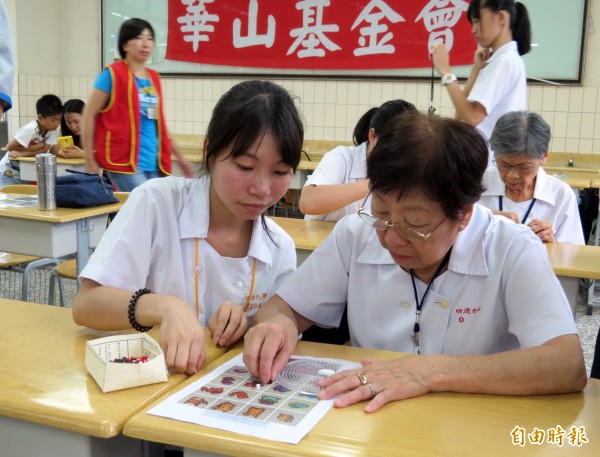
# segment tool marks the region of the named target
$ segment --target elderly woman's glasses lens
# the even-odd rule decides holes
[[[533,172],[536,166],[532,165],[511,165],[505,162],[495,160],[494,163],[499,170],[503,172],[508,172],[514,169],[517,173],[522,174],[529,174]]]
[[[424,241],[430,238],[433,232],[445,222],[448,218],[445,218],[441,221],[431,230],[425,234],[406,226],[399,224],[395,224],[385,221],[374,216],[361,207],[357,213],[363,222],[377,230],[381,231],[385,231],[389,229],[394,229],[402,236],[413,241]]]

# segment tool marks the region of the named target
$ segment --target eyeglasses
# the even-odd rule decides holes
[[[520,175],[527,175],[533,173],[535,169],[535,165],[511,165],[503,161],[494,160],[493,163],[497,167],[499,171],[505,172],[509,172],[513,169]]]
[[[448,218],[446,217],[440,221],[437,225],[426,234],[420,232],[410,227],[404,225],[391,223],[372,215],[364,209],[364,205],[371,194],[369,193],[358,211],[358,215],[361,219],[364,222],[368,225],[379,231],[385,231],[389,229],[394,229],[403,237],[414,242],[419,242],[428,240],[433,232],[443,224]]]

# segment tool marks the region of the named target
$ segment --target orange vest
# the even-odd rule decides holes
[[[96,160],[101,168],[112,172],[133,173],[137,171],[140,135],[140,109],[137,89],[132,71],[126,61],[119,61],[107,66],[111,74],[112,86],[109,103],[96,117],[94,140]],[[167,175],[171,174],[171,141],[167,131],[162,103],[162,95],[160,81],[158,73],[150,68],[145,68],[150,77],[151,83],[157,95],[157,104],[158,162],[159,171]]]

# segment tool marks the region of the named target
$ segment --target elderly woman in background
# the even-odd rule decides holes
[[[388,402],[439,391],[512,395],[532,395],[580,391],[587,383],[583,356],[570,306],[550,265],[545,247],[530,229],[491,214],[489,210],[475,203],[483,191],[482,178],[488,162],[487,142],[476,128],[457,120],[411,112],[393,118],[382,133],[366,164],[372,199],[370,212],[364,209],[337,222],[331,234],[285,282],[255,316],[255,324],[245,336],[244,360],[251,372],[265,382],[276,378],[293,352],[300,334],[311,325],[334,327],[339,323],[347,303],[351,345],[414,354],[389,361],[365,361],[362,368],[338,373],[320,381],[322,400],[344,394],[333,402],[338,408],[370,399],[365,411],[372,413]]]
[[[487,189],[478,203],[492,210],[493,214],[500,214],[518,223],[526,225],[545,243],[559,242],[564,243],[584,244],[583,232],[576,197],[572,189],[563,181],[547,174],[542,167],[547,160],[551,135],[550,127],[539,114],[527,111],[514,111],[504,114],[497,122],[491,137],[490,143],[495,155],[496,168],[489,168],[484,177],[484,183]]]

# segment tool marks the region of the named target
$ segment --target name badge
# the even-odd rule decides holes
[[[147,108],[147,115],[148,119],[153,119],[153,120],[157,119],[156,112],[156,108]]]

